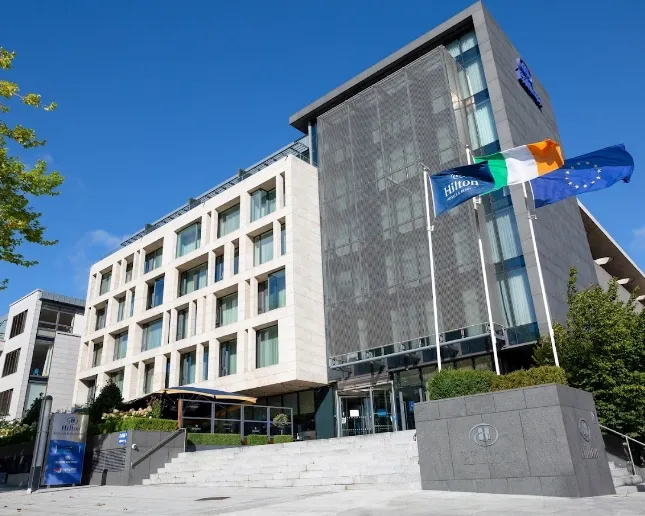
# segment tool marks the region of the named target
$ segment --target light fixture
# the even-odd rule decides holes
[[[602,257],[594,260],[597,265],[605,265],[612,261],[614,259],[611,257]]]
[[[631,280],[631,278],[624,278],[617,280],[617,282],[620,285],[624,285],[630,282]]]

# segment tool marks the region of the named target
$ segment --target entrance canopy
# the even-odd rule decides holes
[[[191,399],[199,399],[203,397],[213,400],[225,401],[254,404],[256,403],[256,398],[220,390],[196,387],[182,386],[165,389],[162,389],[145,395],[126,402],[127,405],[132,404],[139,403],[144,400],[157,396],[164,396],[171,397],[176,399],[180,397],[184,399],[188,397]]]

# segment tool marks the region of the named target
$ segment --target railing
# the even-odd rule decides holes
[[[607,427],[599,423],[599,427],[607,431],[617,435],[624,438],[627,449],[629,455],[629,459],[631,464],[632,474],[636,475],[635,463],[633,457],[633,456],[629,442],[630,440],[640,445],[645,449],[645,443],[639,441],[617,431]]]
[[[138,458],[136,460],[132,461],[130,465],[132,469],[155,453],[178,436],[183,433],[184,435],[184,452],[186,445],[186,440],[185,435],[187,429],[181,428],[174,432],[169,436],[154,446]]]

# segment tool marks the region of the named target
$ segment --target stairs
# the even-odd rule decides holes
[[[645,484],[643,484],[643,480],[640,475],[632,475],[630,470],[625,467],[616,466],[615,463],[610,461],[610,469],[614,485],[616,490],[616,494],[620,495],[638,492],[645,492]]]
[[[420,472],[418,462],[418,451],[414,431],[399,432],[319,440],[315,440],[273,445],[238,447],[188,453],[182,453],[144,481],[144,485],[171,484],[204,485],[222,487],[288,487],[321,486],[337,489],[354,489],[386,487],[390,489],[420,489]]]

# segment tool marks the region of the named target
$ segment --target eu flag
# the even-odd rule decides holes
[[[623,144],[609,147],[576,157],[565,160],[562,168],[530,181],[533,191],[536,208],[557,202],[564,199],[584,193],[601,190],[609,187],[620,181],[629,182],[634,168],[633,158],[626,150]]]

